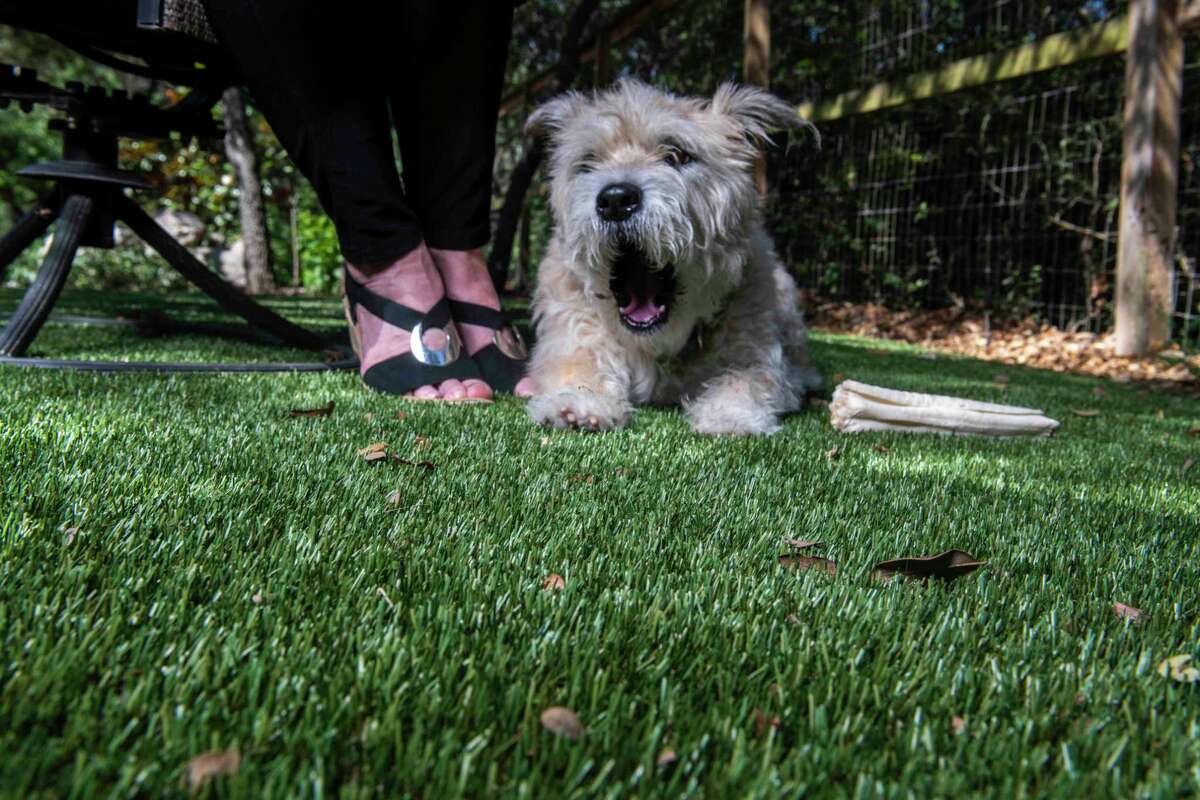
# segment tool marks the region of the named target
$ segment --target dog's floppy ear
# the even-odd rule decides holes
[[[796,107],[762,89],[725,82],[717,90],[709,106],[714,112],[732,117],[737,121],[746,137],[757,144],[772,145],[771,130],[811,130],[819,144],[820,138],[815,126],[800,117]]]
[[[526,121],[524,128],[526,134],[538,137],[545,136],[562,129],[568,121],[578,113],[585,103],[585,98],[581,93],[574,91],[569,91],[550,100],[535,109]]]

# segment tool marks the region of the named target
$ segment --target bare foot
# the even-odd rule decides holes
[[[450,299],[472,303],[496,310],[500,310],[500,302],[480,249],[465,251],[431,248],[431,252],[446,288],[446,294]],[[495,331],[489,327],[470,324],[460,324],[459,328],[467,355],[473,355],[493,342]],[[516,396],[527,397],[536,392],[532,379],[525,377],[519,381],[513,391]],[[469,381],[464,382],[470,391],[474,382],[487,387],[483,381]],[[488,386],[489,397],[492,390]]]
[[[441,277],[428,248],[423,243],[402,258],[380,269],[362,270],[348,264],[352,276],[374,293],[417,311],[427,311],[446,294]],[[356,309],[361,339],[360,374],[364,375],[372,366],[411,350],[411,333],[384,322],[359,305]],[[467,398],[487,399],[491,397],[490,387],[475,379],[447,379],[436,386],[426,385],[409,392],[408,396],[424,399],[457,400]],[[441,331],[430,331],[427,335],[444,336]]]

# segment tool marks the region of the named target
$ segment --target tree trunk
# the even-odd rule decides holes
[[[744,56],[743,71],[746,84],[761,87],[765,89],[769,88],[770,34],[769,0],[745,0],[744,29]],[[755,180],[760,196],[766,196],[768,189],[765,154],[761,149],[755,163]]]
[[[257,294],[273,290],[274,286],[270,265],[270,254],[261,182],[258,174],[257,159],[252,133],[249,126],[244,98],[239,88],[231,87],[223,93],[226,156],[235,169],[239,191],[239,211],[245,258],[246,290],[248,294]]]
[[[524,205],[524,199],[545,154],[545,143],[539,138],[529,144],[513,172],[498,219],[489,258],[489,271],[498,291],[507,285],[514,241]],[[569,20],[560,44],[560,56],[556,69],[556,91],[561,93],[569,89],[576,78],[580,68],[583,35],[586,27],[599,5],[599,0],[580,0]]]

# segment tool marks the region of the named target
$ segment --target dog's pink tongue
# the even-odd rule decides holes
[[[649,323],[656,319],[661,313],[661,308],[654,301],[653,297],[645,299],[635,297],[630,303],[620,309],[622,315],[636,323]]]

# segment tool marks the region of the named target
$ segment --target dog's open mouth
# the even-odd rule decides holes
[[[650,334],[665,324],[675,298],[676,284],[674,266],[667,264],[655,270],[645,255],[633,242],[622,242],[611,269],[610,288],[616,300],[620,319],[624,326],[635,333]]]

